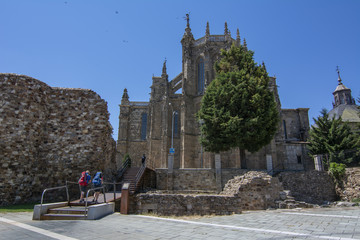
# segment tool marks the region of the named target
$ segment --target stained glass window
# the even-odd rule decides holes
[[[147,126],[147,113],[142,113],[141,124],[141,140],[146,140]]]
[[[203,94],[204,92],[205,75],[204,68],[204,61],[202,58],[199,60],[198,67],[198,84],[197,89],[198,94]]]
[[[176,112],[174,115],[174,137],[179,137],[179,116],[177,115],[180,115]]]

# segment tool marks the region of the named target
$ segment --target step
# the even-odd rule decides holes
[[[83,214],[45,214],[41,216],[41,220],[86,220],[86,216]]]
[[[85,213],[85,209],[84,207],[78,208],[80,207],[73,207],[71,208],[68,207],[64,208],[58,208],[50,209],[48,210],[48,214],[75,214],[73,215],[79,214],[83,214]]]

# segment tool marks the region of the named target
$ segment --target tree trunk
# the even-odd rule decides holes
[[[240,151],[240,157],[241,165],[241,169],[247,169],[246,157],[245,153],[245,149],[239,149]]]

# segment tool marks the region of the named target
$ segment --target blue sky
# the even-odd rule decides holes
[[[337,85],[336,65],[340,67],[343,84],[352,90],[353,98],[360,97],[360,1],[356,0],[226,0],[219,1],[207,0],[176,1],[168,0],[134,0],[128,1],[98,0],[0,0],[0,72],[22,74],[38,79],[53,87],[62,87],[91,89],[96,92],[107,102],[115,140],[117,140],[119,107],[124,87],[128,89],[130,101],[148,101],[152,76],[160,76],[165,57],[170,80],[182,71],[181,46],[180,42],[186,26],[185,14],[190,12],[190,26],[195,39],[202,37],[205,33],[206,22],[209,22],[211,34],[223,34],[225,21],[234,38],[239,27],[241,39],[245,37],[249,48],[255,52],[255,60],[260,63],[264,61],[270,76],[276,75],[282,108],[310,108],[309,118],[317,117],[322,107],[332,110],[333,92]]]

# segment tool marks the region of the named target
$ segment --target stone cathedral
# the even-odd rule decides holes
[[[230,49],[232,44],[247,44],[245,40],[241,43],[239,29],[234,40],[225,22],[224,35],[211,35],[208,22],[206,27],[205,36],[195,39],[190,29],[189,18],[187,18],[187,25],[181,41],[182,47],[182,72],[172,79],[167,78],[166,60],[163,64],[161,76],[152,78],[151,92],[149,102],[143,102],[129,101],[131,94],[125,88],[120,105],[119,128],[117,146],[117,162],[121,162],[125,154],[129,154],[135,167],[141,164],[141,155],[146,154],[147,167],[154,169],[168,168],[168,157],[170,148],[174,149],[174,159],[172,168],[176,169],[203,168],[215,168],[215,153],[205,152],[199,141],[201,134],[199,129],[201,122],[194,116],[200,108],[201,100],[206,88],[215,77],[213,65],[220,57],[220,49]],[[248,169],[301,170],[313,168],[312,160],[307,156],[306,145],[309,129],[308,108],[286,109],[281,108],[275,77],[270,77],[269,88],[273,91],[277,103],[281,118],[278,131],[271,143],[264,147],[256,153],[246,152],[247,164]],[[221,168],[226,169],[241,168],[240,154],[238,148],[221,154]]]

